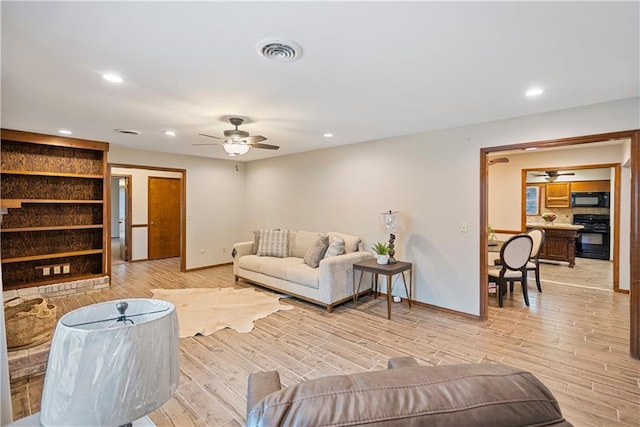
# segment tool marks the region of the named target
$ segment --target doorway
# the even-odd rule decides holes
[[[111,182],[111,264],[115,265],[128,262],[130,261],[131,227],[131,195],[130,191],[131,185],[131,175],[111,175]]]
[[[481,148],[480,153],[480,255],[480,299],[479,316],[480,320],[487,320],[488,314],[488,254],[486,250],[488,218],[488,154],[511,150],[524,150],[528,148],[555,148],[559,147],[594,143],[627,138],[630,142],[630,181],[628,190],[629,194],[630,215],[629,230],[629,253],[630,323],[630,355],[640,360],[640,217],[640,130],[633,130],[612,133],[517,144]]]
[[[148,243],[148,259],[156,259],[180,256],[180,229],[181,207],[181,180],[176,178],[152,177],[148,177],[148,212],[149,220]]]

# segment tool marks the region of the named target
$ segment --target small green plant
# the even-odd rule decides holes
[[[376,244],[371,247],[371,248],[376,254],[381,255],[388,255],[390,250],[389,244],[381,242],[377,242]]]

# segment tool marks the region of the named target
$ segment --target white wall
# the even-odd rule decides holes
[[[170,168],[186,170],[186,265],[189,269],[231,262],[230,250],[233,244],[242,236],[242,218],[244,210],[244,168],[243,164],[230,161],[128,149],[112,144],[108,156],[109,163]],[[133,174],[131,169],[113,168],[113,173],[132,174],[132,224],[147,224],[147,176],[175,176],[176,172],[168,173],[138,169]],[[146,259],[147,238],[146,228],[134,228],[132,255],[133,259]]]
[[[407,230],[397,235],[397,258],[415,263],[415,297],[419,301],[475,315],[479,315],[479,152],[480,148],[640,128],[638,98],[634,98],[556,112],[384,140],[253,162],[247,165],[247,219],[242,238],[249,241],[252,229],[264,227],[286,227],[291,229],[332,230],[348,232],[362,236],[367,244],[386,238],[378,227],[378,213],[386,209],[401,210]],[[460,233],[461,223],[468,224],[468,233]],[[517,186],[519,195],[520,179],[512,184]]]
[[[112,190],[111,195],[111,219],[110,217],[111,225],[111,238],[115,238],[119,237],[119,178],[111,178],[111,186]]]

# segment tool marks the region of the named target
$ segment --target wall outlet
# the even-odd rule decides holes
[[[50,275],[50,269],[49,267],[45,267],[42,269],[43,275],[43,276],[47,276]]]
[[[58,266],[54,266],[53,268],[53,272],[54,276],[56,274],[60,274],[61,272],[61,268],[58,264]]]
[[[63,265],[62,266],[62,270],[63,274],[66,274],[70,273],[70,264],[65,264]]]

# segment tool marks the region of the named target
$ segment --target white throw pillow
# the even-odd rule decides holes
[[[345,244],[344,240],[336,236],[332,236],[329,241],[329,246],[324,255],[324,258],[345,254]]]
[[[342,233],[334,232],[330,232],[328,237],[334,237],[342,239],[345,243],[345,253],[349,253],[358,251],[359,249],[360,237]]]
[[[283,258],[289,256],[289,241],[288,230],[276,230],[262,229],[260,232],[260,239],[257,254],[259,256],[270,256]]]

